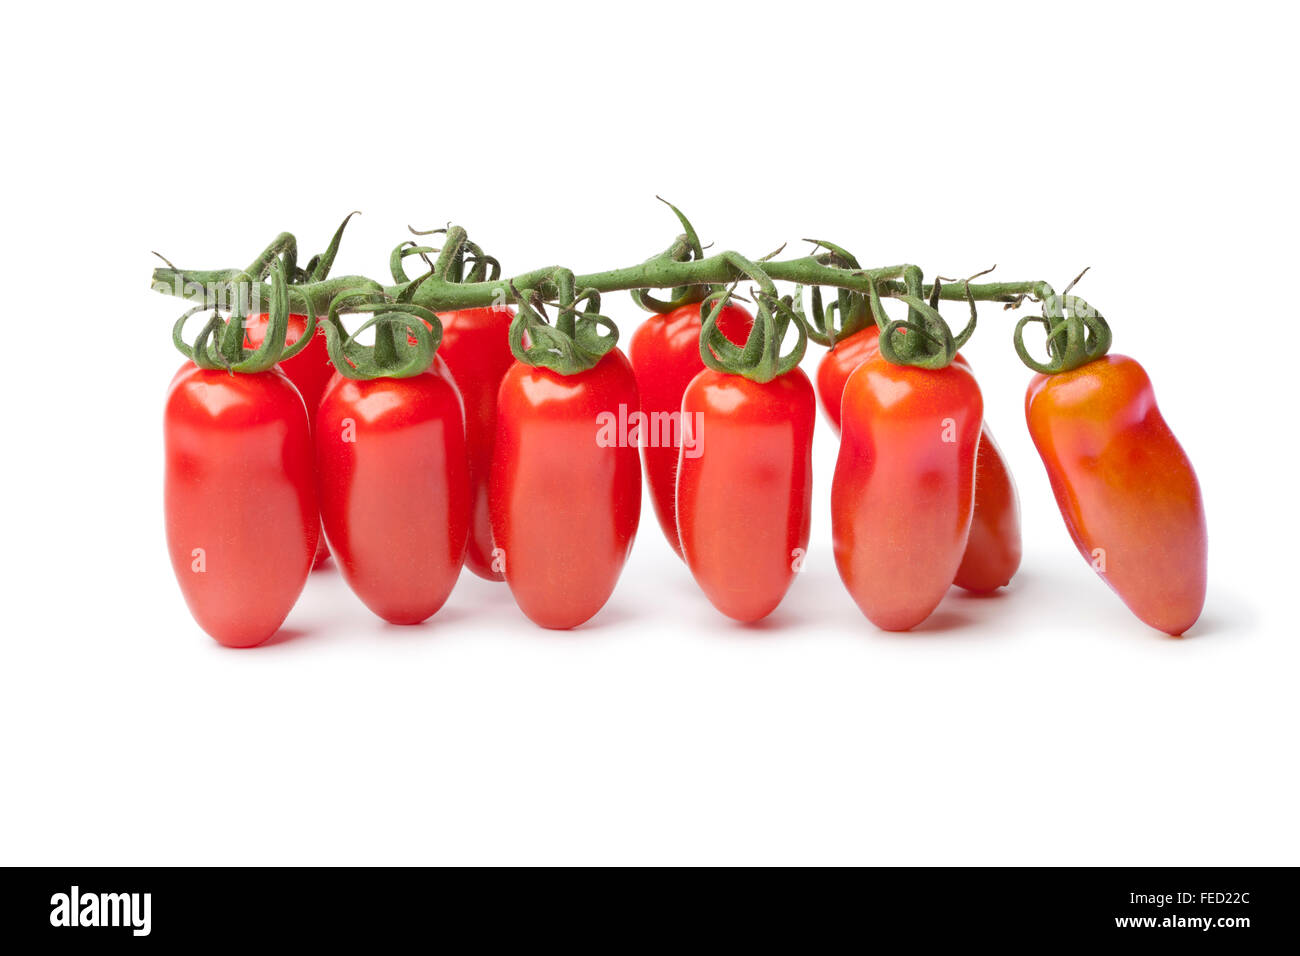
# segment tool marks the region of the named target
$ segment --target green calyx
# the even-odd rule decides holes
[[[173,343],[179,351],[201,368],[248,374],[266,371],[279,362],[293,357],[309,344],[316,328],[315,298],[307,289],[317,289],[327,281],[347,224],[356,211],[343,219],[324,252],[313,257],[304,268],[297,265],[297,241],[291,233],[281,233],[256,257],[247,269],[190,275],[207,277],[203,284],[204,303],[184,313],[173,326]],[[250,304],[257,301],[266,279],[270,279],[268,323],[262,343],[252,351],[245,346],[245,331]],[[291,303],[300,306],[309,323],[301,338],[290,347],[286,344]],[[184,341],[184,326],[194,314],[211,309],[213,314],[191,346]],[[223,320],[218,313],[224,304],[231,312],[230,320]]]
[[[796,286],[794,300],[796,310],[805,318],[809,339],[828,348],[875,323],[870,308],[867,295],[842,288],[836,289],[836,298],[824,307],[822,286],[813,285],[811,295],[811,315],[802,313],[803,285]],[[824,240],[807,239],[817,247],[827,251],[815,257],[816,261],[827,266],[861,272],[861,268],[856,258],[844,248]]]
[[[970,288],[970,279],[964,280],[965,296],[970,306],[970,319],[961,332],[955,336],[937,309],[942,293],[944,280],[937,278],[930,288],[929,301],[923,298],[924,289],[921,270],[915,266],[905,266],[900,270],[905,290],[894,296],[908,306],[907,319],[890,321],[884,309],[875,281],[871,283],[867,293],[870,309],[880,331],[880,353],[887,361],[899,365],[930,369],[941,369],[951,364],[958,350],[968,341],[976,326],[977,310]]]
[[[1068,285],[1064,293],[1058,295],[1045,283],[1040,283],[1030,296],[1043,304],[1042,314],[1038,316],[1025,316],[1018,321],[1014,333],[1014,346],[1022,362],[1034,371],[1049,375],[1072,370],[1102,357],[1108,352],[1112,342],[1112,335],[1109,325],[1101,314],[1082,298],[1067,294],[1088,270],[1086,269]],[[1047,362],[1039,362],[1030,355],[1023,339],[1024,328],[1031,323],[1041,324],[1046,331]]]
[[[195,314],[207,310],[206,305],[193,308],[184,313],[173,326],[173,342],[179,351],[201,368],[208,370],[223,370],[233,373],[254,374],[269,370],[278,362],[292,357],[306,347],[314,330],[314,320],[309,319],[308,327],[294,346],[287,346],[289,299],[285,264],[277,259],[270,265],[271,295],[267,327],[261,344],[255,349],[245,347],[246,312],[234,312],[227,321],[216,311],[202,329],[192,345],[185,343],[183,335],[185,323]]]
[[[718,318],[733,294],[731,290],[712,292],[702,306],[704,318],[700,336],[700,354],[705,366],[716,371],[743,376],[759,383],[769,382],[795,368],[803,358],[808,338],[806,323],[793,306],[793,296],[779,296],[771,279],[761,266],[733,252],[721,253],[738,271],[755,281],[759,286],[754,296],[758,311],[744,347],[736,346],[718,328]],[[786,334],[792,323],[797,331],[796,343],[789,353],[782,355],[781,350]]]
[[[613,321],[600,313],[601,295],[594,289],[575,290],[575,278],[571,271],[561,268],[549,269],[545,279],[557,290],[557,314],[554,326],[548,322],[543,294],[533,288],[518,289],[512,282],[509,286],[519,307],[509,327],[510,350],[519,361],[532,366],[546,368],[563,375],[577,374],[592,368],[618,343],[619,331]]]
[[[442,324],[436,313],[411,301],[420,284],[431,276],[432,272],[412,282],[396,297],[368,288],[345,291],[332,300],[323,328],[330,360],[341,375],[354,380],[413,377],[429,369],[442,337]],[[343,313],[371,314],[369,318],[349,335],[340,319]],[[368,346],[356,340],[361,331],[374,328],[374,343]]]

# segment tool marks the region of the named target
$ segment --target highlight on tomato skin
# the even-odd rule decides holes
[[[676,502],[676,483],[682,429],[681,410],[683,396],[692,379],[705,368],[700,352],[699,341],[702,326],[700,302],[684,305],[666,314],[650,316],[639,325],[631,339],[628,356],[635,373],[642,411],[646,417],[647,427],[661,437],[666,431],[671,441],[643,441],[642,456],[655,514],[665,537],[679,558],[683,556],[677,528]],[[753,324],[753,316],[741,306],[729,302],[721,308],[717,320],[718,328],[734,345],[743,346]]]
[[[320,525],[312,467],[310,434],[305,405],[299,391],[278,368],[254,374],[205,371],[187,362],[172,380],[164,410],[165,461],[164,506],[168,551],[182,593],[196,622],[219,643],[229,647],[250,647],[263,643],[278,631],[303,590],[313,561]]]
[[[614,347],[589,370],[567,375],[515,361],[500,384],[490,487],[493,539],[504,564],[505,580],[519,608],[531,621],[547,629],[571,629],[588,621],[604,607],[617,584],[637,530],[641,506],[641,464],[635,441],[604,445],[599,439],[601,416],[628,413],[640,408],[635,378],[626,356]]]
[[[1205,601],[1208,539],[1200,486],[1190,460],[1159,411],[1149,377],[1137,360],[1111,353],[1071,371],[1033,377],[1026,392],[1026,415],[1030,434],[1042,460],[1066,528],[1084,558],[1138,618],[1154,628],[1176,637],[1184,633],[1198,620]]]
[[[851,373],[843,395],[841,444],[832,486],[832,527],[836,565],[845,586],[866,617],[883,630],[906,631],[926,620],[947,593],[965,553],[974,505],[975,462],[981,431],[983,405],[980,390],[968,368],[957,363],[935,370],[893,365],[877,354]]]
[[[695,375],[682,398],[682,413],[693,433],[691,443],[682,443],[677,478],[677,523],[687,565],[710,602],[724,615],[747,624],[766,618],[779,606],[795,579],[800,560],[807,553],[811,523],[812,470],[811,452],[817,405],[812,386],[804,371],[796,368],[763,384],[738,375],[707,369]]]

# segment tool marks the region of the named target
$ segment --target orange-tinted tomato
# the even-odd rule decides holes
[[[1019,568],[1022,555],[1019,500],[1016,487],[1002,455],[986,423],[982,428],[976,461],[975,478],[975,499],[971,527],[964,556],[952,583],[972,592],[988,592],[1007,585]]]
[[[1206,588],[1207,532],[1200,487],[1190,461],[1160,413],[1149,378],[1136,360],[1112,354],[1065,373],[1034,376],[1025,395],[1028,428],[1045,466],[1064,522],[1081,554],[1143,622],[1172,635],[1180,635],[1193,625],[1203,608]]]

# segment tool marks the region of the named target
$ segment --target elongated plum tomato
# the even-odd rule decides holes
[[[1160,413],[1148,375],[1136,360],[1114,353],[1067,372],[1033,377],[1025,397],[1028,428],[1046,469],[1065,525],[1082,555],[1142,622],[1171,635],[1181,635],[1197,621],[1204,604],[1206,585],[1207,533],[1200,486],[1190,461]]]
[[[874,325],[870,325],[835,343],[824,355],[818,366],[816,378],[818,394],[824,413],[838,434],[841,428],[841,403],[844,389],[849,377],[860,365],[879,352],[879,328]]]
[[[174,377],[165,404],[164,425],[166,469],[164,495],[167,541],[173,568],[190,611],[201,627],[222,645],[247,648],[265,641],[279,629],[303,589],[315,554],[319,525],[308,420],[304,402],[294,385],[277,369],[251,375],[201,370],[188,362]]]
[[[505,307],[469,309],[440,314],[444,332],[437,354],[445,360],[464,401],[471,504],[471,521],[465,564],[478,576],[491,580],[504,581],[504,575],[493,567],[493,545],[489,500],[489,485],[499,386],[506,372],[514,362],[509,343],[509,329],[514,312]]]
[[[982,429],[976,464],[975,500],[971,528],[964,556],[952,583],[976,593],[993,591],[1008,584],[1018,569],[1022,555],[1019,499],[1007,462],[986,423]],[[870,326],[837,343],[825,354],[818,368],[817,389],[825,414],[839,433],[843,392],[849,376],[864,362],[879,353],[879,332],[876,326]],[[953,362],[969,368],[969,364],[959,352]]]
[[[775,611],[792,583],[809,541],[812,479],[811,450],[817,403],[809,379],[798,367],[765,384],[709,369],[698,373],[687,388],[681,406],[687,432],[681,448],[677,482],[677,518],[685,559],[701,589],[718,610],[737,621],[754,622]]]
[[[680,415],[683,395],[691,380],[705,368],[700,356],[699,339],[702,326],[700,302],[682,306],[668,314],[651,316],[638,327],[630,342],[629,357],[635,374],[645,420],[642,448],[646,475],[656,516],[667,540],[680,558],[683,550],[678,535],[675,501],[677,468],[683,427]],[[743,308],[729,303],[723,307],[718,318],[718,329],[734,344],[743,345],[752,327],[753,317]]]
[[[1009,584],[1019,567],[1022,555],[1022,543],[1018,494],[1004,457],[986,422],[981,431],[975,469],[975,495],[971,526],[963,558],[952,583],[962,588],[977,593],[990,592]]]
[[[624,353],[614,348],[590,369],[570,376],[516,362],[508,371],[500,387],[490,491],[493,538],[505,565],[505,578],[521,611],[540,626],[558,629],[573,628],[594,616],[610,597],[632,544],[640,515],[641,479],[635,436],[622,441],[616,423],[639,407],[634,375]]]
[[[443,362],[436,354],[429,370],[416,376],[358,381],[337,374],[318,406],[314,435],[321,510],[325,531],[344,579],[371,611],[392,624],[416,624],[428,618],[443,605],[455,584],[463,562],[468,532],[470,501],[463,411],[460,398]]]
[[[972,373],[960,363],[936,371],[893,365],[877,354],[852,373],[843,393],[841,445],[832,487],[832,526],[836,564],[845,585],[865,615],[884,630],[907,630],[924,621],[937,607],[952,582],[965,552],[974,504],[975,464],[982,422],[982,398]]]
[[[324,334],[318,329],[312,340],[302,351],[279,364],[280,369],[296,386],[303,398],[310,418],[314,416],[315,410],[334,371],[327,349]],[[249,317],[245,326],[245,346],[251,349],[259,348],[264,340],[269,323],[269,314],[261,313]],[[307,315],[289,314],[286,345],[293,345],[300,339],[308,324]],[[312,568],[319,567],[330,555],[325,535],[321,533],[318,537],[317,549]]]

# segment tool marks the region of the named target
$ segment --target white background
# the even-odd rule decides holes
[[[1026,6],[706,5],[623,5],[370,6],[226,4],[222,15],[167,5],[12,8],[6,28],[4,258],[4,624],[0,664],[0,863],[514,863],[1297,864],[1295,364],[1295,14],[1284,6]],[[1116,351],[1140,358],[1203,483],[1211,530],[1210,597],[1201,623],[1178,641],[1137,622],[1074,553],[1023,425],[1024,370],[1011,351],[1012,314],[986,307],[968,354],[1021,489],[1026,532],[1024,569],[1004,596],[980,601],[954,592],[915,634],[882,634],[859,614],[832,567],[827,503],[836,441],[818,418],[813,541],[806,571],[768,624],[744,630],[714,612],[670,553],[649,510],[620,585],[601,615],[574,633],[540,632],[519,615],[506,589],[465,575],[445,610],[421,628],[390,628],[364,610],[333,570],[313,576],[280,641],[252,652],[223,651],[190,621],[166,560],[161,509],[163,391],[180,360],[168,338],[179,304],[149,291],[152,248],[190,269],[242,266],[284,228],[315,252],[347,211],[359,208],[335,270],[381,276],[406,227],[462,223],[514,272],[560,261],[584,272],[637,262],[665,247],[678,229],[656,192],[682,206],[708,241],[756,255],[811,235],[848,245],[866,265],[917,261],[931,274],[965,275],[996,262],[1000,279],[1044,278],[1060,288],[1085,264],[1094,268],[1078,290],[1112,321]],[[623,295],[607,307],[629,333],[641,316]]]

